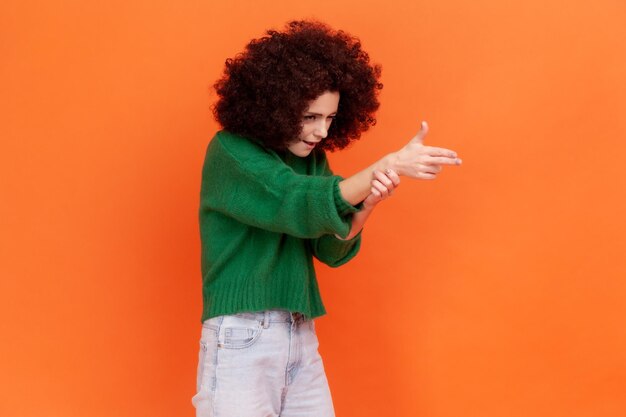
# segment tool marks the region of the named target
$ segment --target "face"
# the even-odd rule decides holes
[[[337,113],[340,94],[336,92],[325,91],[316,99],[310,102],[308,108],[303,115],[302,124],[302,129],[299,137],[288,145],[288,150],[295,155],[301,157],[307,157],[317,145],[327,136],[329,128]]]

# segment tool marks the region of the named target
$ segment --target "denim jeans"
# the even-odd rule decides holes
[[[197,393],[192,399],[198,417],[330,417],[334,416],[332,401],[321,357],[318,352],[318,343],[313,320],[306,320],[301,314],[280,310],[271,310],[266,312],[242,313],[211,318],[204,322],[202,328],[197,379]]]

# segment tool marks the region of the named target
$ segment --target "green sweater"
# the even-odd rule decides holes
[[[355,256],[360,246],[360,234],[348,241],[337,239],[334,234],[344,237],[349,234],[352,216],[358,209],[344,200],[340,193],[338,184],[343,178],[332,174],[324,152],[316,150],[303,159],[288,152],[277,152],[267,149],[256,142],[225,131],[220,131],[209,144],[203,168],[199,217],[202,247],[201,262],[203,285],[203,306],[202,321],[214,316],[271,309],[283,309],[300,312],[311,319],[325,314],[313,265],[313,256],[332,267],[340,266]]]

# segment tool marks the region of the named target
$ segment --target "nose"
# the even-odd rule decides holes
[[[315,130],[315,134],[322,139],[326,138],[328,134],[328,130],[329,126],[325,120],[321,120],[319,124],[317,126]]]

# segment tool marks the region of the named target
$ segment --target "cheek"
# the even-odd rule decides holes
[[[307,124],[303,125],[301,132],[299,136],[299,139],[306,139],[311,133],[313,129],[310,125],[305,125]]]

